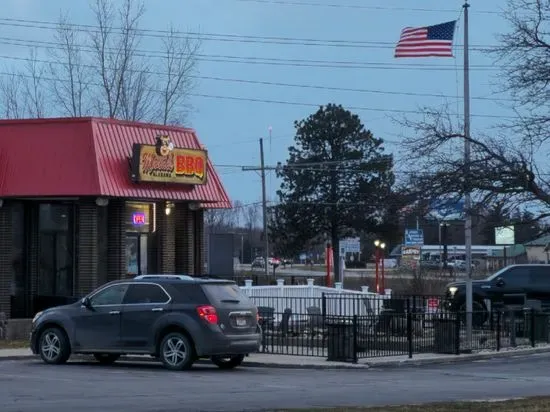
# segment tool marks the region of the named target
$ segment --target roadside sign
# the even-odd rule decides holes
[[[423,230],[421,229],[406,229],[405,232],[405,245],[423,245],[424,243],[424,239]]]
[[[361,253],[360,240],[359,236],[354,238],[346,238],[339,241],[339,249],[345,253]]]
[[[437,298],[429,298],[427,301],[427,312],[430,313],[436,313],[440,305],[440,300]]]

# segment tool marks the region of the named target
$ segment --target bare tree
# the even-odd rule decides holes
[[[507,136],[498,133],[494,136],[474,135],[470,137],[471,149],[470,174],[466,175],[466,170],[461,148],[465,138],[462,132],[454,127],[449,117],[437,112],[430,112],[422,122],[404,122],[416,131],[417,138],[408,138],[404,147],[408,155],[409,174],[406,182],[407,190],[418,197],[428,200],[440,197],[448,197],[461,198],[467,189],[473,194],[474,202],[477,206],[506,202],[510,211],[529,205],[538,207],[540,211],[538,219],[550,216],[550,169],[537,164],[534,154]]]
[[[49,69],[51,76],[51,85],[52,99],[55,105],[60,108],[65,115],[75,117],[79,117],[83,115],[88,111],[87,102],[88,101],[89,83],[88,78],[90,73],[90,68],[84,64],[85,55],[82,49],[82,40],[78,31],[69,22],[67,16],[62,14],[59,19],[58,25],[55,33],[54,38],[59,47],[50,49],[51,58],[53,62],[49,64]]]
[[[472,150],[469,175],[464,174],[467,169],[462,155],[464,140],[462,125],[455,125],[446,109],[439,110],[425,109],[424,118],[420,121],[405,120],[400,122],[415,132],[416,137],[407,136],[404,147],[409,161],[410,172],[407,181],[408,190],[422,197],[452,196],[461,197],[467,189],[473,194],[478,206],[505,202],[510,212],[533,205],[539,211],[534,220],[550,216],[550,168],[542,158],[549,156],[550,117],[549,113],[550,93],[550,2],[538,0],[508,0],[508,9],[505,15],[510,24],[510,31],[500,36],[501,45],[492,52],[503,63],[505,78],[503,89],[511,93],[513,98],[509,101],[518,116],[505,124],[498,125],[486,134],[472,132],[470,139]]]
[[[212,232],[222,233],[233,232],[237,227],[235,221],[234,214],[232,209],[209,209],[205,214],[205,225],[211,233]]]
[[[21,75],[16,73],[9,74],[11,75],[3,77],[0,83],[1,102],[4,118],[11,119],[18,119],[24,117],[25,110],[22,104],[23,98],[22,100],[23,81]]]
[[[136,121],[149,120],[153,111],[155,106],[154,101],[154,94],[151,88],[151,75],[145,62],[132,62],[133,69],[128,71],[124,80],[124,85],[121,91],[121,95],[120,116],[127,120]],[[138,69],[138,65],[143,67]]]
[[[245,227],[249,233],[253,232],[254,230],[258,228],[260,221],[261,213],[260,204],[255,203],[247,206],[243,211],[244,223]]]
[[[509,32],[499,36],[501,44],[496,50],[491,51],[503,64],[506,81],[503,89],[510,92],[514,99],[513,104],[515,109],[522,112],[521,121],[514,123],[516,133],[528,127],[529,131],[527,138],[535,144],[548,139],[548,129],[550,125],[550,117],[548,109],[550,94],[550,2],[541,0],[508,0],[506,13],[504,15],[510,26]]]
[[[23,92],[22,98],[25,109],[27,115],[33,118],[40,118],[45,117],[46,111],[46,93],[45,95],[46,85],[44,75],[46,68],[39,60],[37,50],[33,48],[34,49],[30,49],[30,55],[20,76],[22,80]]]
[[[163,41],[164,48],[161,67],[164,73],[160,82],[160,106],[162,111],[159,116],[163,124],[171,124],[182,123],[186,118],[189,108],[187,105],[187,99],[195,84],[193,75],[195,71],[197,61],[196,57],[201,45],[200,39],[196,39],[189,35],[183,35],[179,33],[171,26],[166,37]]]
[[[123,4],[119,9],[115,9],[111,0],[95,0],[92,9],[98,28],[90,32],[90,36],[94,57],[93,61],[97,62],[96,72],[100,79],[101,86],[99,87],[101,98],[96,102],[100,105],[106,106],[106,114],[110,117],[121,117],[130,113],[132,117],[137,117],[135,108],[143,104],[132,101],[137,98],[142,98],[143,94],[125,89],[135,85],[135,76],[133,82],[131,72],[136,69],[136,52],[139,42],[138,27],[145,10],[143,4],[137,0],[124,0]],[[140,87],[147,88],[143,83],[147,80],[145,76],[137,76]],[[126,106],[123,110],[122,105]]]

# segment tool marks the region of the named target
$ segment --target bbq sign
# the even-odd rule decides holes
[[[175,148],[168,135],[157,136],[156,145],[133,144],[133,149],[131,173],[131,177],[134,182],[159,182],[197,185],[206,183],[206,179],[207,155],[205,151],[196,149]]]

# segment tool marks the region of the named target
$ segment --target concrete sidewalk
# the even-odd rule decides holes
[[[481,351],[476,353],[456,355],[430,354],[415,354],[411,360],[406,356],[397,356],[360,359],[357,364],[344,362],[330,362],[322,357],[267,354],[260,353],[252,354],[245,360],[244,366],[255,367],[286,368],[311,369],[361,369],[444,364],[463,362],[468,362],[498,358],[513,357],[544,353],[550,353],[550,344],[536,347],[506,348],[499,352],[491,351]],[[22,360],[36,358],[29,349],[0,349],[0,360]],[[121,358],[121,361],[140,362],[152,362],[152,358],[148,356],[130,356]],[[72,359],[91,359],[86,356],[79,356]]]

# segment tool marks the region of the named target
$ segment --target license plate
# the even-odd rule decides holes
[[[247,321],[246,318],[236,318],[236,324],[238,327],[242,327],[247,325]]]

